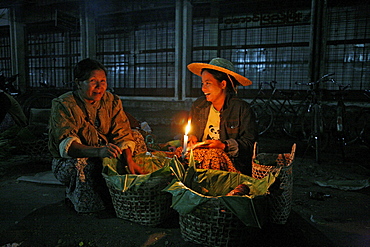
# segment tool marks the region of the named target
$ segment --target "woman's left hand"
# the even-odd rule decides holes
[[[130,171],[131,174],[144,174],[144,172],[141,167],[136,164],[133,160],[129,160],[131,161],[128,161],[128,167]]]
[[[216,148],[224,150],[225,149],[225,145],[222,141],[218,140],[208,140],[204,141],[208,144],[206,147],[209,148]]]

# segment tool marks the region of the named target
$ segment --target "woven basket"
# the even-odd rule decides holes
[[[172,177],[161,177],[159,176],[150,178],[135,191],[131,188],[124,192],[115,189],[111,183],[107,182],[108,187],[110,192],[117,217],[144,225],[153,226],[162,223],[173,211],[170,207],[172,202],[172,198],[171,194],[162,191],[172,179]]]
[[[296,145],[295,143],[292,147],[291,153],[276,154],[274,153],[261,153],[256,156],[257,150],[255,143],[254,149],[254,153],[252,161],[252,177],[258,179],[264,178],[269,172],[275,173],[279,171],[278,179],[280,182],[280,193],[271,193],[268,197],[270,212],[270,222],[277,224],[285,224],[289,216],[291,211],[293,188],[293,174],[292,172],[293,162],[295,154]],[[255,163],[257,159],[260,163]],[[272,163],[276,163],[273,166]]]
[[[200,204],[190,213],[182,215],[180,213],[179,220],[181,233],[184,240],[192,242],[206,246],[210,246],[214,247],[219,246],[246,246],[246,238],[253,231],[252,227],[246,227],[240,219],[223,205],[217,198],[212,198],[204,203]]]

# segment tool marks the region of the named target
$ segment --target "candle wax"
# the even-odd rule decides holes
[[[188,139],[188,135],[184,135],[183,151],[185,154],[187,147]]]

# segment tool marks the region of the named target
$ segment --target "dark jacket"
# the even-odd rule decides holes
[[[249,104],[245,101],[232,95],[228,95],[226,99],[223,107],[220,113],[220,140],[228,142],[228,147],[227,154],[232,160],[236,169],[247,175],[251,175],[251,162],[254,142],[257,140],[258,135],[254,112],[252,110]],[[204,96],[197,99],[193,104],[190,113],[192,128],[191,134],[195,135],[200,140],[202,140],[208,117],[211,105],[211,102],[208,102]]]

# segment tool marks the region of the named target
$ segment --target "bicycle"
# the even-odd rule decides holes
[[[260,82],[259,85],[259,89],[257,94],[254,98],[250,103],[251,107],[254,112],[256,116],[256,120],[258,128],[258,135],[261,135],[265,133],[271,126],[273,122],[273,114],[270,108],[265,106],[268,99],[266,100],[265,96],[266,94],[264,90],[264,85],[269,84],[266,82]],[[270,94],[274,94],[274,90],[273,92]]]
[[[50,93],[49,91],[51,88],[49,85],[43,82],[40,82],[41,87],[35,90],[31,91],[27,91],[23,93],[15,87],[13,83],[17,80],[18,74],[6,78],[6,82],[2,86],[3,90],[8,93],[16,99],[22,107],[23,111],[27,118],[29,118],[31,113],[32,108],[43,109],[47,109],[51,108],[51,103],[52,99],[56,98],[58,96],[54,93]]]
[[[338,91],[333,93],[334,98],[338,101],[332,112],[336,113],[335,117],[331,120],[330,129],[335,135],[340,150],[343,160],[345,159],[345,147],[356,142],[360,137],[364,131],[366,123],[366,121],[363,117],[362,111],[363,111],[361,107],[352,105],[346,106],[344,102],[345,95],[345,91],[350,87],[350,84],[346,85],[338,85],[339,89]],[[332,80],[336,83],[334,79]]]
[[[361,116],[362,121],[366,122],[365,123],[365,125],[363,129],[360,133],[359,140],[365,145],[370,148],[370,125],[368,124],[370,120],[370,109],[369,107],[365,107],[362,109]],[[370,89],[366,89],[363,94],[369,101],[370,103]]]
[[[7,128],[7,125],[11,124],[11,119],[16,125],[24,127],[28,125],[28,119],[25,114],[21,106],[15,97],[19,93],[13,85],[12,83],[15,81],[19,74],[9,77],[5,77],[1,72],[0,77],[0,82],[1,104],[2,104],[0,124],[1,124],[1,128]]]
[[[290,99],[295,95],[295,92],[288,92],[277,90],[276,81],[272,81],[270,82],[263,82],[259,84],[259,90],[256,96],[251,102],[251,106],[254,111],[256,115],[257,122],[259,127],[259,135],[261,135],[268,131],[270,128],[276,124],[278,119],[284,119],[287,114],[295,114],[295,109]],[[266,94],[264,90],[264,85],[269,85],[272,91],[270,95],[267,99]],[[276,95],[278,92],[284,99],[279,99]]]
[[[329,138],[328,123],[324,121],[323,115],[324,115],[328,112],[329,106],[321,103],[322,91],[320,88],[320,84],[327,81],[332,81],[331,77],[335,73],[330,73],[323,76],[314,82],[302,83],[296,82],[295,85],[303,85],[309,87],[303,100],[295,106],[295,113],[286,118],[284,125],[285,132],[290,136],[294,138],[303,140],[307,142],[306,153],[311,146],[315,151],[315,159],[317,163],[321,163],[321,152],[325,149],[328,144]]]

